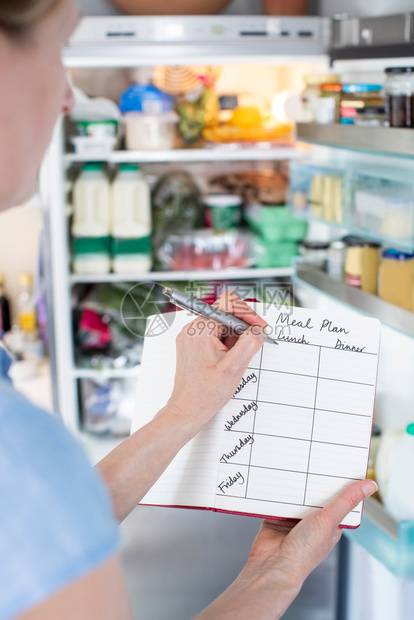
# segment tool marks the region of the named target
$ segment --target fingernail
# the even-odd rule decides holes
[[[370,496],[377,491],[378,491],[378,487],[376,483],[372,480],[367,480],[362,489],[365,497],[369,497]]]

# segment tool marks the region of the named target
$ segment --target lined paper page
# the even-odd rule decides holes
[[[220,446],[222,434],[221,425],[218,420],[214,420],[206,429],[201,431],[181,450],[156,483],[143,499],[141,503],[145,504],[205,506],[214,502],[215,487],[217,472],[217,445]],[[148,423],[162,407],[166,405],[173,388],[176,360],[176,337],[185,325],[194,319],[194,315],[179,310],[175,315],[172,325],[163,331],[162,324],[159,335],[146,337],[134,411],[131,433]],[[162,320],[162,314],[155,317],[149,317],[147,326],[155,320]]]
[[[299,519],[325,505],[343,488],[354,480],[366,478],[377,372],[380,326],[377,319],[332,315],[312,310],[251,304],[268,322],[279,345],[265,344],[251,361],[233,398],[199,434],[183,448],[141,503],[168,505],[208,506],[231,511]],[[183,312],[177,312],[172,326],[159,336],[146,338],[137,395],[132,431],[146,424],[166,403],[172,391],[175,369],[175,340],[178,333],[194,317]],[[361,505],[344,520],[343,525],[356,526],[361,522]]]
[[[312,310],[250,304],[268,322],[278,346],[266,343],[252,360],[233,399],[220,414],[223,421],[223,436],[218,462],[215,507],[221,509],[290,518],[300,518],[325,505],[349,483],[366,477],[374,405],[380,334],[380,323],[374,319],[334,315]],[[360,504],[342,523],[348,526],[356,526],[360,524],[362,508]]]

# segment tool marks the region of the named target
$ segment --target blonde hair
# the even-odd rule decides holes
[[[12,36],[19,38],[29,33],[32,27],[43,17],[59,4],[60,0],[0,0],[0,29]]]

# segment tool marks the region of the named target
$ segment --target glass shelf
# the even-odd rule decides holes
[[[138,377],[140,369],[140,364],[139,366],[124,368],[107,368],[102,370],[91,368],[82,368],[74,367],[72,371],[73,377],[77,379],[90,379],[94,380],[99,379],[125,379]]]
[[[414,130],[407,128],[373,127],[366,127],[354,125],[331,124],[327,125],[314,123],[298,123],[296,129],[296,137],[298,141],[330,147],[383,155],[391,155],[410,159],[414,159]]]
[[[368,498],[364,503],[364,508],[361,526],[354,530],[344,529],[344,533],[350,540],[359,544],[384,565],[397,577],[414,578],[414,521],[403,521],[399,522],[392,517],[378,500],[374,498]]]
[[[411,252],[414,248],[414,182],[413,171],[393,166],[369,166],[355,163],[344,166],[334,165],[329,166],[307,161],[291,161],[290,166],[290,187],[289,204],[293,215],[346,229],[348,233],[369,238],[389,247]]]
[[[133,151],[116,150],[102,155],[83,155],[75,153],[67,153],[62,156],[65,164],[79,163],[91,161],[100,161],[114,164],[127,163],[153,163],[186,162],[190,163],[199,162],[242,161],[290,160],[304,157],[304,151],[291,146],[265,147],[256,146],[248,148],[198,148]]]
[[[410,312],[392,304],[388,303],[376,296],[368,294],[361,290],[347,285],[343,282],[335,280],[320,270],[308,264],[299,261],[295,261],[295,271],[292,280],[299,285],[309,286],[321,292],[359,312],[378,319],[384,324],[410,337],[414,337],[414,313]]]
[[[246,279],[256,279],[270,277],[291,277],[294,270],[290,267],[284,268],[257,268],[245,269],[211,270],[177,271],[165,271],[151,272],[139,275],[115,274],[114,273],[99,275],[87,275],[71,274],[69,278],[71,284],[92,283],[143,282],[172,281],[208,281],[213,280],[218,281]]]

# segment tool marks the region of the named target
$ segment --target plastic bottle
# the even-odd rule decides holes
[[[0,339],[4,333],[9,331],[11,327],[10,316],[10,306],[9,301],[4,291],[4,278],[3,274],[0,274]]]
[[[148,272],[152,267],[151,244],[150,236],[152,231],[150,190],[141,173],[138,165],[126,164],[121,166],[111,188],[111,219],[112,247],[112,268],[114,272],[122,274],[136,274]]]
[[[37,322],[36,317],[36,307],[32,292],[32,277],[30,273],[26,272],[21,272],[18,279],[19,288],[19,292],[16,299],[18,322],[20,329],[24,332],[31,334],[36,333],[36,326]]]
[[[73,241],[72,245],[73,259],[73,269],[75,273],[88,274],[101,274],[110,272],[110,187],[109,182],[104,172],[102,164],[96,163],[89,163],[84,166],[80,175],[75,183],[73,192],[74,214],[72,228]]]
[[[398,520],[414,520],[414,423],[407,425],[405,433],[402,436],[395,444],[390,455],[387,490],[385,494],[384,503],[388,511]]]

